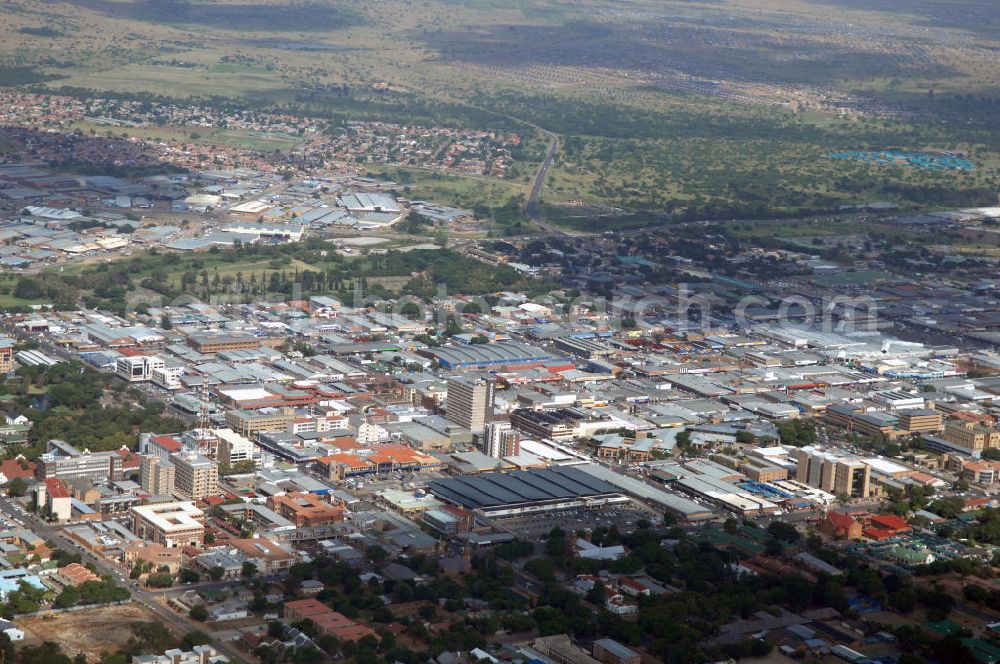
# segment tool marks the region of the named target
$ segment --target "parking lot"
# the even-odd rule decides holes
[[[638,521],[645,519],[654,523],[661,517],[657,514],[632,501],[629,506],[637,509],[617,508],[598,510],[573,510],[509,518],[495,521],[497,525],[523,538],[537,538],[548,534],[552,529],[557,527],[569,532],[614,526],[624,532],[634,529]]]

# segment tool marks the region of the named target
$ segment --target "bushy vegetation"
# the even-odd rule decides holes
[[[544,289],[544,282],[523,277],[512,268],[505,266],[491,266],[452,250],[430,249],[348,258],[337,256],[334,245],[320,240],[308,240],[301,243],[278,245],[245,245],[200,255],[184,256],[152,254],[86,268],[75,274],[48,272],[20,278],[12,289],[14,296],[26,300],[45,300],[59,309],[72,309],[82,304],[118,312],[143,311],[159,296],[166,302],[186,296],[201,298],[223,297],[228,301],[247,301],[264,296],[286,296],[335,295],[347,302],[353,302],[355,288],[359,286],[364,296],[384,297],[393,294],[376,282],[378,277],[407,277],[401,293],[422,296],[436,295],[438,284],[444,284],[450,293],[482,294],[511,289],[534,291]]]
[[[135,446],[139,431],[179,432],[185,429],[185,422],[164,416],[165,407],[159,402],[147,401],[138,394],[131,394],[125,386],[110,375],[93,370],[78,362],[69,362],[50,366],[18,367],[16,378],[3,385],[3,389],[16,396],[15,405],[33,422],[29,447],[14,446],[5,450],[8,456],[23,454],[30,458],[38,456],[49,439],[62,439],[84,450],[103,451]],[[105,392],[115,396],[102,402]]]

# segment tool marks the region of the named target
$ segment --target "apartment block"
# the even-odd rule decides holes
[[[239,350],[253,350],[261,347],[260,339],[249,334],[235,333],[197,333],[189,335],[187,340],[189,345],[201,354],[216,354],[220,352]]]
[[[124,458],[116,451],[92,453],[86,451],[82,452],[68,443],[54,439],[48,442],[47,452],[40,457],[38,462],[39,474],[42,479],[58,478],[68,480],[76,478],[87,478],[96,482],[103,482],[122,479]]]
[[[741,461],[737,467],[742,472],[750,479],[757,482],[769,482],[785,480],[788,478],[788,469],[784,467],[769,463],[761,459],[755,458],[748,458]]]
[[[5,336],[0,336],[0,374],[5,374],[10,373],[13,369],[15,340]]]
[[[831,493],[839,495],[846,495],[853,498],[867,498],[872,496],[876,487],[871,481],[871,469],[862,459],[825,450],[816,447],[809,446],[793,450],[791,455],[797,463],[796,480]]]
[[[482,447],[484,455],[494,458],[501,458],[509,456],[517,456],[520,452],[520,433],[512,428],[511,422],[506,421],[497,421],[487,423]]]
[[[244,437],[255,439],[258,433],[265,431],[284,431],[288,430],[295,417],[294,411],[290,409],[263,409],[259,410],[231,410],[226,413],[226,423],[234,431]]]
[[[70,520],[72,515],[72,497],[65,483],[58,479],[46,479],[44,483],[44,490],[43,495],[39,495],[38,505],[44,505],[54,520],[61,522],[65,522]],[[40,499],[44,496],[44,500]]]
[[[898,428],[908,433],[929,432],[936,432],[940,430],[942,425],[942,413],[932,409],[911,409],[898,412]]]
[[[223,465],[232,465],[238,463],[251,461],[258,465],[263,457],[260,447],[247,438],[230,429],[215,429],[211,432],[218,440],[218,462]]]
[[[186,500],[197,501],[207,496],[214,496],[219,494],[218,477],[218,464],[211,460],[199,454],[190,452],[183,452],[170,457],[175,469],[174,494]]]
[[[882,436],[891,441],[901,433],[896,428],[897,417],[883,413],[866,413],[857,408],[847,405],[832,405],[825,410],[823,417],[826,422],[850,431],[872,436]]]
[[[941,437],[948,442],[973,451],[980,451],[991,448],[1000,447],[1000,431],[977,423],[965,421],[950,421],[945,424]]]
[[[176,466],[170,461],[157,456],[150,455],[143,457],[140,468],[140,483],[143,489],[153,495],[159,495],[172,496],[175,490],[176,474]]]

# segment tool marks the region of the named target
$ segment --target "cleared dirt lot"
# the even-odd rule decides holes
[[[114,652],[125,646],[133,633],[129,626],[136,622],[161,622],[156,615],[140,605],[130,603],[125,605],[99,607],[73,612],[57,614],[58,618],[48,619],[38,616],[17,619],[15,623],[25,631],[25,643],[34,645],[46,641],[58,642],[64,653],[72,656],[79,652],[85,653],[90,661],[96,661],[101,652]]]

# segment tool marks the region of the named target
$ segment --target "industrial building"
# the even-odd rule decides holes
[[[555,358],[549,351],[525,344],[517,343],[497,343],[495,344],[476,344],[431,348],[419,352],[437,361],[444,368],[455,370],[491,369],[535,366]]]
[[[629,499],[615,486],[571,466],[505,473],[491,473],[434,480],[428,484],[429,490],[440,499],[467,509],[477,510],[485,516],[506,517],[553,511],[583,508],[596,508],[627,503]]]
[[[616,472],[605,466],[594,463],[584,463],[573,467],[598,479],[617,487],[628,496],[651,507],[668,512],[684,522],[693,523],[710,520],[717,515],[711,507],[677,494],[660,489],[642,480]]]

